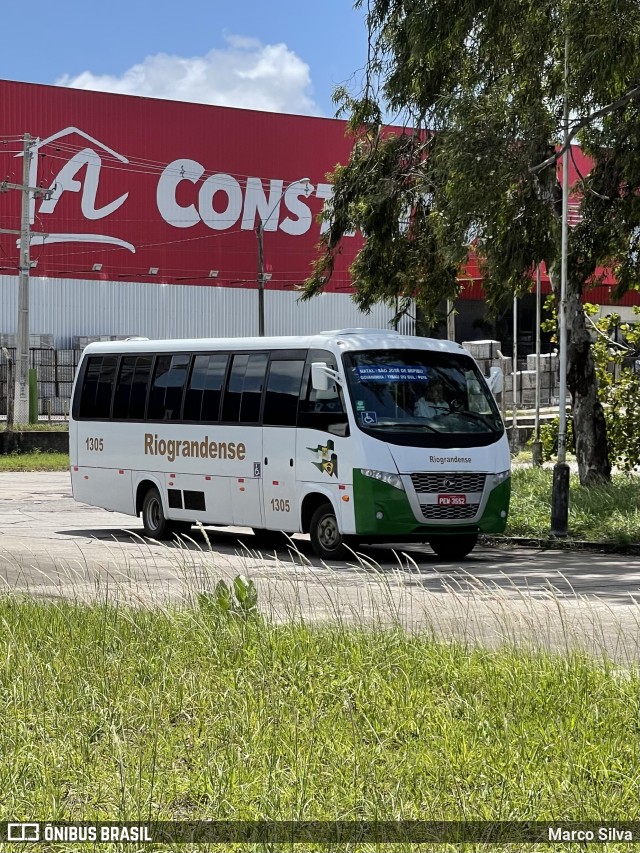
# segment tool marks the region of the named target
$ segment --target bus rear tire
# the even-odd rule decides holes
[[[471,552],[477,543],[478,539],[478,534],[464,534],[460,535],[456,535],[433,537],[429,542],[432,549],[439,558],[446,560],[462,560]]]
[[[342,560],[350,556],[351,552],[346,546],[346,539],[340,531],[335,512],[331,504],[327,502],[318,507],[311,518],[309,532],[313,549],[320,558],[329,560],[334,559]]]
[[[142,507],[142,519],[145,536],[152,539],[161,540],[170,538],[173,531],[171,523],[165,518],[160,492],[154,487],[149,489],[145,495]]]

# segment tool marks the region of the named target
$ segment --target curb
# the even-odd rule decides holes
[[[496,547],[501,546],[512,546],[525,547],[540,550],[556,550],[587,551],[613,554],[640,555],[640,543],[633,543],[625,544],[587,541],[568,538],[562,539],[549,537],[540,539],[528,537],[490,536],[480,536],[478,541],[482,544]]]

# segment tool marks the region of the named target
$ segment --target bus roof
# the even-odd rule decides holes
[[[150,352],[159,353],[188,351],[192,352],[218,350],[227,351],[231,350],[324,349],[339,351],[378,349],[414,349],[469,354],[460,344],[446,340],[404,335],[388,329],[351,328],[319,332],[312,335],[298,336],[171,339],[154,340],[138,337],[115,341],[101,341],[88,344],[82,354],[96,354]]]

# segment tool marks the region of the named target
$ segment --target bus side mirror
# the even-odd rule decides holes
[[[331,379],[327,364],[323,362],[314,362],[311,366],[311,380],[313,389],[317,391],[327,391],[330,389]]]
[[[494,395],[497,394],[502,393],[504,384],[504,375],[502,369],[496,366],[490,368],[490,374],[487,380],[490,389]]]

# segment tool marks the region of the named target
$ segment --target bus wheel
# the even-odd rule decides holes
[[[351,553],[346,546],[346,541],[340,531],[334,509],[330,503],[324,503],[313,514],[310,524],[310,537],[312,546],[316,554],[323,559],[345,559]]]
[[[142,510],[142,518],[145,535],[150,538],[160,540],[169,538],[172,532],[172,528],[170,522],[165,518],[162,505],[161,496],[155,487],[149,489],[145,495]]]
[[[429,541],[430,546],[437,556],[445,560],[460,560],[465,558],[473,549],[477,543],[478,538],[478,534],[464,534],[453,536],[441,536],[435,537]]]

